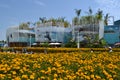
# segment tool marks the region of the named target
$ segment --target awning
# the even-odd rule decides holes
[[[33,43],[32,45],[37,45],[37,43]]]
[[[116,43],[115,45],[120,45],[120,43]]]
[[[49,43],[49,45],[61,45],[61,43]]]

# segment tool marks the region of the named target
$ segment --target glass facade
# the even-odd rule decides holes
[[[100,29],[99,26],[100,25],[92,25],[76,26],[68,27],[66,28],[61,25],[52,26],[51,23],[46,24],[48,23],[44,24],[39,25],[41,26],[35,26],[33,30],[34,31],[26,30],[22,30],[18,28],[20,27],[14,27],[10,28],[7,30],[7,34],[6,37],[8,42],[16,42],[16,44],[20,42],[21,43],[25,43],[29,45],[35,43],[35,42],[38,43],[42,43],[46,42],[53,43],[57,42],[62,43],[66,43],[70,41],[71,39],[76,41],[77,43],[77,40],[81,41],[84,40],[84,36],[87,35],[92,35],[92,36],[96,34],[104,34],[102,33],[104,30],[105,29]],[[107,29],[106,29],[104,37],[108,40],[109,38],[111,36],[110,32],[106,30],[109,30]],[[118,36],[117,34],[119,33],[116,33],[116,36]],[[114,38],[117,40],[119,39]],[[113,32],[115,31],[110,31]],[[100,31],[98,30],[102,30]],[[79,35],[79,39],[78,38]],[[103,28],[103,25],[102,26]],[[110,34],[110,36],[109,35]]]
[[[113,25],[111,26],[105,26],[104,29],[104,38],[107,42],[107,43],[112,45],[120,41],[120,33],[119,26]]]
[[[15,45],[15,46],[19,46],[17,44],[23,44],[24,46],[27,46],[33,44],[35,42],[35,33],[33,31],[30,31],[30,30],[19,30],[18,27],[12,27],[8,29],[6,34],[7,42],[8,42],[9,46],[14,46]],[[24,44],[25,44],[25,45]]]
[[[56,42],[65,43],[69,40],[68,39],[72,38],[72,34],[71,33],[72,29],[63,27],[51,26],[47,26],[49,27],[36,27],[35,30],[36,42]]]

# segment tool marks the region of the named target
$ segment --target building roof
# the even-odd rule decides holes
[[[36,34],[32,31],[28,30],[19,30],[15,32],[25,33]]]
[[[120,20],[118,20],[114,22],[114,25],[120,25]]]

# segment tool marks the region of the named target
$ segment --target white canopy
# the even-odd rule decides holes
[[[49,43],[49,45],[61,45],[61,43]]]

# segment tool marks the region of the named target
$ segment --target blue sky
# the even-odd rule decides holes
[[[120,6],[119,4],[120,0],[0,0],[0,40],[6,40],[6,30],[7,28],[12,26],[16,26],[23,22],[29,22],[27,21],[34,22],[38,21],[39,17],[43,17],[52,18],[50,17],[56,18],[61,17],[65,17],[65,19],[71,22],[73,17],[76,17],[74,8],[75,9],[82,9],[81,15],[85,15],[86,14],[85,12],[91,7],[94,13],[100,8],[102,11],[103,9],[104,14],[108,13],[112,16],[115,16],[115,20],[116,20],[120,19]]]

